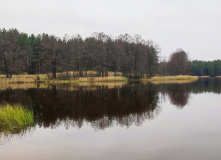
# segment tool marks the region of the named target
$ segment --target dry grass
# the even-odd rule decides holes
[[[78,77],[78,72],[76,71],[77,72],[70,71],[67,78],[67,72],[57,73],[57,79],[52,79],[52,73],[48,74],[30,75],[13,75],[12,78],[6,78],[5,76],[1,75],[0,76],[0,88],[6,88],[3,86],[7,86],[10,84],[23,84],[34,83],[32,84],[39,83],[51,84],[68,83],[77,83],[88,82],[92,83],[97,82],[122,82],[126,83],[128,79],[127,78],[122,76],[122,73],[118,72],[116,74],[118,76],[114,76],[115,72],[108,72],[109,77],[95,77],[96,74],[97,76],[97,72],[93,71],[88,71],[86,75],[90,77]],[[190,82],[198,80],[199,77],[195,76],[181,75],[177,76],[165,76],[161,77],[159,76],[153,77],[149,79],[145,78],[137,81],[141,81],[144,82],[146,81],[154,83],[173,83],[179,81],[180,84],[182,80],[185,84],[186,82]],[[27,88],[35,88],[38,86],[31,86]],[[87,72],[83,71],[83,76],[85,76]],[[203,78],[208,78],[204,76],[203,76]],[[74,74],[76,78],[73,77]],[[19,87],[18,85],[17,88]]]
[[[48,76],[45,74],[40,74],[38,75],[13,75],[12,78],[6,78],[6,76],[4,75],[0,75],[0,83],[2,84],[17,83],[35,83],[37,79],[38,76],[40,79],[40,80],[44,81],[48,79]]]
[[[86,73],[86,71],[82,71],[82,76],[85,77],[87,76],[86,75],[88,76],[87,77],[96,77],[98,74],[98,72],[94,71],[87,71],[87,74]],[[73,77],[79,77],[79,72],[77,71],[68,71],[68,76]],[[122,76],[122,73],[120,72],[115,72],[117,73],[113,72],[108,72],[108,76]],[[60,72],[62,73],[57,73],[57,77],[60,78],[58,77],[66,76],[67,74],[67,72]],[[49,76],[52,77],[52,73],[50,73]]]
[[[4,75],[0,75],[0,84],[13,84],[32,83],[56,83],[71,83],[86,82],[90,81],[103,82],[109,81],[111,82],[120,81],[124,81],[128,80],[124,77],[122,77],[122,73],[118,72],[117,72],[115,77],[114,75],[116,74],[113,72],[108,72],[109,77],[95,77],[97,76],[97,72],[93,71],[87,71],[87,76],[89,77],[82,77],[78,78],[79,76],[79,72],[68,71],[68,78],[67,76],[67,72],[57,73],[57,78],[55,81],[52,77],[52,73],[47,74],[29,75],[25,74],[21,75],[13,75],[12,78],[6,78],[6,76]],[[86,72],[84,70],[83,75],[84,76],[86,76]]]
[[[114,77],[116,76],[109,76],[107,77],[85,77],[85,78],[83,77],[79,78],[79,82],[116,82],[123,81],[127,81],[127,78],[119,76]]]
[[[91,82],[93,83],[89,82],[83,82],[79,83],[79,87],[88,87],[93,86],[91,87],[96,86],[103,86],[109,88],[109,89],[119,87],[117,88],[123,87],[126,83],[122,81],[121,82],[119,81],[117,82]]]
[[[166,83],[188,83],[193,82],[198,80],[200,78],[197,76],[181,75],[177,75],[179,76],[164,76],[160,77],[160,76],[149,78],[151,79],[146,79],[146,81],[157,84]],[[145,79],[142,79],[142,81],[145,81]]]
[[[115,76],[115,72],[108,72],[108,76]],[[120,72],[116,72],[116,76],[122,76],[122,73]]]

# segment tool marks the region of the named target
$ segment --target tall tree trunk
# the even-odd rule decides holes
[[[9,74],[7,62],[5,53],[4,55],[4,59],[5,67],[5,73],[7,78],[9,78]]]
[[[52,66],[53,78],[56,79],[56,57],[55,57],[52,63],[53,63]]]
[[[56,69],[57,71],[56,67],[56,63],[57,53],[55,53],[55,57],[53,59],[52,57],[52,68],[53,78],[56,79]],[[51,44],[51,56],[53,57],[52,46]]]

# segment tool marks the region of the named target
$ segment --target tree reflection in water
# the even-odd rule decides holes
[[[160,91],[164,96],[168,95],[169,98],[171,103],[176,106],[178,107],[176,108],[182,108],[186,106],[188,104],[188,100],[190,96],[191,90],[191,85],[189,84],[165,84],[163,85],[164,84],[160,85]]]
[[[86,86],[82,87],[76,86],[76,87],[65,85],[59,85],[57,86],[51,86],[46,89],[38,89],[16,90],[7,89],[0,93],[0,103],[19,103],[25,106],[32,107],[36,116],[40,117],[39,126],[55,128],[61,124],[64,124],[67,128],[71,126],[81,128],[84,122],[89,122],[93,128],[99,129],[103,129],[110,127],[114,124],[123,126],[140,125],[146,119],[153,119],[160,112],[160,108],[157,106],[158,98],[157,88],[152,85],[137,85],[134,87],[127,85],[121,88],[118,87],[110,89],[106,86],[98,86],[90,87]]]

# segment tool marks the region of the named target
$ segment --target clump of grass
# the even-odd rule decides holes
[[[33,111],[30,111],[26,109],[20,105],[13,105],[5,104],[7,105],[0,106],[0,132],[16,132],[19,130],[25,129],[26,128],[34,124],[34,116]]]

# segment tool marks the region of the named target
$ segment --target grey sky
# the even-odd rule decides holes
[[[0,27],[8,29],[11,28],[16,28],[22,32],[38,34],[43,32],[63,37],[65,33],[72,35],[78,33],[84,37],[90,36],[94,32],[103,32],[115,36],[127,33],[131,35],[140,34],[145,39],[150,39],[159,44],[162,50],[161,55],[169,56],[174,51],[178,48],[182,48],[189,53],[191,59],[210,60],[221,59],[221,49],[220,45],[221,39],[221,0],[0,0]]]

